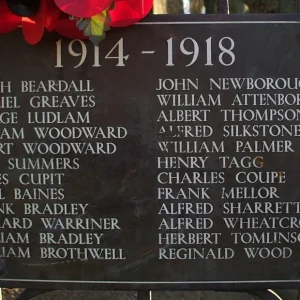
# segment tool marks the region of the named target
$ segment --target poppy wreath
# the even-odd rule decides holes
[[[8,33],[20,27],[21,27],[25,40],[32,45],[37,44],[42,38],[45,30],[50,31],[54,30],[64,37],[75,39],[90,39],[92,43],[96,45],[105,38],[106,32],[112,27],[125,27],[136,23],[145,17],[150,11],[153,4],[153,0],[0,0],[0,34]]]

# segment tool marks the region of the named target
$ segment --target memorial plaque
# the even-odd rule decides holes
[[[300,261],[300,140],[300,16],[264,16],[202,16],[154,17],[134,26],[109,32],[106,39],[96,48],[89,42],[66,40],[54,33],[45,36],[41,43],[33,47],[26,44],[19,32],[1,36],[0,77],[0,227],[1,285],[50,288],[149,289],[206,289],[298,286]]]

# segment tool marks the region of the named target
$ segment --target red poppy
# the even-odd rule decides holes
[[[110,12],[111,20],[111,27],[123,27],[131,25],[138,22],[145,17],[150,11],[153,5],[153,0],[116,0],[116,7]]]
[[[61,35],[67,38],[72,39],[88,39],[88,37],[84,36],[82,31],[80,31],[76,25],[76,20],[70,20],[68,16],[67,15],[63,15],[58,21],[57,19],[56,25],[54,29],[57,32]]]
[[[54,30],[57,21],[62,13],[61,11],[53,1],[53,0],[48,1],[46,13],[45,26],[48,31],[50,31]]]
[[[76,26],[76,20],[69,20],[69,14],[78,17],[91,17],[96,15],[102,11],[110,8],[114,0],[41,0],[39,10],[34,16],[26,17],[19,16],[10,9],[6,0],[0,0],[0,34],[10,32],[21,26],[24,37],[27,42],[32,45],[38,43],[41,39],[44,33],[45,28],[49,31],[55,30],[60,34],[68,38],[75,39],[88,39]],[[122,27],[131,25],[139,21],[149,13],[153,4],[153,0],[116,0],[115,8],[110,11],[111,19],[110,25],[114,27]],[[67,14],[61,13],[61,10],[65,11]]]
[[[114,0],[54,0],[57,6],[64,12],[70,15],[81,18],[89,18],[94,16],[106,9],[108,9]]]
[[[43,36],[45,27],[49,30],[53,30],[55,24],[60,14],[60,10],[54,5],[53,0],[41,0],[41,6],[38,13],[31,17],[22,17],[18,16],[11,11],[8,6],[6,0],[0,0],[0,33],[6,33],[10,32],[14,30],[21,25],[23,34],[25,39],[28,43],[33,45],[39,42]]]

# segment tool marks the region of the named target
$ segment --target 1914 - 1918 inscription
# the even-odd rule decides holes
[[[208,17],[171,18],[167,22],[159,17],[129,28],[110,33],[107,39],[97,47],[83,41],[62,39],[55,34],[47,36],[36,48],[26,45],[17,33],[1,37],[0,112],[0,251],[3,285],[34,286],[37,282],[44,287],[58,286],[70,287],[81,282],[83,287],[100,287],[128,288],[144,285],[166,287],[171,285],[216,287],[226,284],[273,284],[285,282],[297,285],[300,254],[299,142],[300,130],[300,55],[300,23],[291,17],[274,16],[263,22],[261,17],[216,16]]]

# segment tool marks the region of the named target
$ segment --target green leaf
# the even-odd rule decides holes
[[[82,31],[87,27],[89,23],[89,19],[80,18],[80,20],[79,18],[76,22],[76,26]]]
[[[105,32],[109,30],[110,28],[109,26],[110,18],[108,10],[104,10],[99,14],[90,18],[82,18],[77,20],[76,25],[83,33],[84,35],[89,37],[90,41],[95,45],[99,44],[105,38],[106,34]]]

